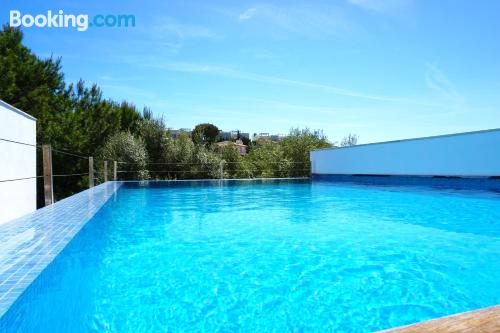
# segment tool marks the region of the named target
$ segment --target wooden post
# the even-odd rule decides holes
[[[104,182],[107,182],[108,180],[108,161],[104,161]]]
[[[54,203],[53,184],[52,161],[52,150],[50,145],[43,145],[42,147],[43,155],[42,153],[43,159],[43,169],[44,185],[44,189],[45,207]]]
[[[114,161],[114,179],[116,182],[117,178],[117,161]]]
[[[93,157],[89,157],[89,188],[93,187],[94,185],[94,170]]]

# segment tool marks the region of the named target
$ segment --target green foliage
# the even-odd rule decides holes
[[[165,172],[165,177],[171,179],[220,178],[220,166],[223,161],[218,155],[202,146],[195,145],[188,135],[182,135],[177,139],[173,139],[169,138],[166,142],[164,161],[168,161],[169,164],[163,165],[163,169]]]
[[[256,178],[279,177],[288,177],[293,167],[289,159],[287,159],[280,144],[269,141],[260,141],[254,145],[250,153],[245,156],[244,160],[247,170],[251,170],[252,177]]]
[[[50,142],[62,140],[61,133],[68,129],[68,123],[64,120],[68,116],[70,103],[65,89],[64,76],[61,71],[60,59],[49,58],[44,60],[39,59],[26,47],[22,43],[23,34],[20,30],[5,26],[0,34],[0,98],[10,104],[37,118],[37,142]]]
[[[120,179],[149,179],[149,173],[147,170],[148,155],[145,144],[142,138],[136,138],[129,132],[118,132],[109,137],[102,148],[99,155],[101,160],[118,161],[118,168],[121,172]]]
[[[290,161],[294,165],[291,173],[290,174],[291,177],[302,176],[307,176],[310,172],[310,163],[309,154],[311,150],[323,148],[327,148],[333,146],[328,141],[325,135],[320,131],[312,131],[307,128],[301,130],[297,128],[291,130],[288,136],[283,139],[279,143],[283,150],[284,157]]]
[[[218,127],[212,124],[208,123],[203,123],[195,126],[195,127],[192,133],[192,139],[194,143],[202,145],[208,146],[216,142],[219,136],[219,131]]]
[[[359,138],[358,135],[354,134],[349,134],[349,135],[343,138],[340,144],[341,147],[346,147],[355,146],[357,143]]]
[[[120,104],[110,100],[103,99],[101,91],[95,84],[87,88],[82,80],[75,84],[65,85],[60,59],[40,59],[21,43],[23,36],[20,30],[5,26],[0,33],[0,99],[20,109],[37,118],[37,144],[51,144],[56,150],[64,150],[86,156],[94,156],[109,136],[121,131],[136,132],[141,116],[134,105],[124,102]],[[53,156],[54,170],[59,174],[72,174],[83,173],[89,164],[83,160],[54,151]],[[84,189],[88,184],[87,180],[80,177],[58,177],[54,185],[56,199],[60,199]],[[43,204],[43,183],[38,181],[38,198],[39,206]],[[42,174],[41,163],[38,163],[37,175]]]
[[[245,158],[243,158],[235,147],[229,146],[225,146],[219,150],[221,158],[224,162],[223,168],[224,172],[224,178],[249,178],[253,177],[253,173],[250,169],[250,164],[245,162]]]
[[[150,108],[144,108],[141,114],[134,104],[124,101],[120,103],[104,98],[101,89],[96,85],[86,85],[83,80],[67,85],[61,67],[61,59],[40,59],[21,43],[23,36],[20,30],[5,26],[0,33],[0,98],[37,118],[37,144],[50,144],[55,148],[53,156],[54,171],[58,174],[80,174],[88,171],[88,160],[60,153],[56,150],[65,150],[85,156],[96,156],[95,162],[101,180],[103,160],[108,160],[110,174],[113,160],[120,161],[119,170],[128,172],[119,174],[119,179],[175,179],[220,178],[222,165],[225,178],[280,177],[307,176],[309,172],[309,154],[310,150],[332,146],[321,131],[292,129],[289,136],[278,142],[264,141],[252,142],[238,135],[248,147],[247,155],[242,157],[234,147],[228,146],[215,150],[215,144],[220,136],[218,127],[207,122],[196,126],[191,137],[182,134],[178,139],[171,139],[162,118],[155,118]],[[56,199],[60,199],[86,188],[88,184],[88,177],[58,177],[54,186]],[[39,203],[43,201],[43,182],[38,181]],[[356,143],[357,136],[351,135],[342,142],[350,145]],[[37,174],[42,174],[40,153]]]
[[[137,132],[139,136],[143,138],[147,150],[149,154],[150,161],[155,163],[162,162],[165,154],[167,135],[168,134],[166,128],[163,118],[154,118],[150,117],[142,119],[138,123],[138,128]]]

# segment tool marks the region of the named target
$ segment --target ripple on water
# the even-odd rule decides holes
[[[338,186],[305,183],[232,187],[122,188],[115,200],[108,202],[0,321],[0,332],[32,332],[34,326],[45,332],[144,332],[157,331],[180,332],[368,332],[500,303],[500,245],[499,238],[500,205],[498,197],[467,195],[433,191],[383,189],[375,187]]]

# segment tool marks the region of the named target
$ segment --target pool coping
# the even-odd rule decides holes
[[[198,182],[212,182],[210,183],[219,182],[229,182],[244,181],[251,182],[260,181],[269,182],[278,180],[282,181],[297,180],[306,180],[311,178],[309,177],[284,177],[282,178],[275,177],[271,178],[231,178],[197,179],[185,179],[159,180],[123,180],[119,182],[126,183],[143,183],[141,182],[148,183],[148,182],[155,183],[177,183]]]
[[[22,217],[0,224],[0,318],[5,314],[18,298],[65,247],[82,228],[117,191],[124,183],[120,181],[110,181],[78,193],[48,206],[44,207]]]

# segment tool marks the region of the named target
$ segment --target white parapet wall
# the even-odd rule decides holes
[[[500,176],[500,129],[487,130],[421,138],[359,145],[350,147],[331,148],[312,151],[310,155],[311,161],[311,174],[316,175],[379,175],[424,176],[493,177]]]
[[[16,108],[0,100],[0,140],[0,160],[0,223],[4,223],[11,220],[36,210],[36,179],[28,179],[4,182],[4,180],[18,179],[32,177],[36,176],[36,128],[36,119]],[[10,142],[5,140],[15,141],[20,143]]]

